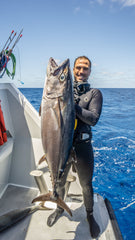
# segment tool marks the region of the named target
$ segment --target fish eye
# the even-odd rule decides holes
[[[60,81],[63,82],[65,79],[65,74],[63,72],[60,77]]]

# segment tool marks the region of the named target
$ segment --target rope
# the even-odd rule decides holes
[[[16,65],[16,59],[13,53],[12,54],[11,52],[10,57],[12,61],[13,66],[13,70],[12,73],[8,70],[7,66],[6,66],[5,70],[6,68],[6,72],[9,77],[13,79],[15,75]],[[6,54],[8,54],[8,51],[6,51]]]

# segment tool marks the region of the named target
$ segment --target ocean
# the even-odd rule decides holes
[[[126,89],[108,88],[106,89],[100,89],[103,95],[103,108],[100,120],[99,121],[96,126],[92,127],[93,137],[93,144],[95,160],[95,166],[93,180],[93,184],[94,192],[98,193],[105,198],[109,199],[115,212],[116,217],[124,240],[135,240],[135,104],[135,89]],[[21,88],[20,90],[34,107],[38,112],[41,101],[43,88]]]

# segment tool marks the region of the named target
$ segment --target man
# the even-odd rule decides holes
[[[75,60],[74,65],[73,71],[74,75],[74,96],[75,106],[76,112],[77,126],[74,133],[73,147],[75,155],[74,167],[78,175],[82,189],[83,193],[84,204],[86,209],[88,224],[89,222],[90,232],[92,237],[95,238],[99,235],[100,229],[93,216],[93,194],[92,181],[94,162],[93,151],[91,143],[92,134],[91,133],[91,126],[95,125],[99,119],[101,113],[102,105],[102,96],[101,92],[97,89],[90,88],[90,84],[87,82],[91,72],[91,61],[85,56],[80,56]],[[64,185],[65,186],[67,175],[70,169],[72,162],[71,157],[67,164],[65,169],[64,174],[60,183],[57,191],[59,195],[63,200],[65,191]],[[48,226],[52,226],[57,220],[64,210],[58,206],[54,213],[49,216],[47,222]]]

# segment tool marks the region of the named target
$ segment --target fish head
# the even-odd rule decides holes
[[[47,68],[47,75],[45,84],[45,88],[44,93],[43,92],[44,97],[51,98],[63,97],[67,95],[67,91],[70,91],[70,89],[72,85],[72,77],[69,64],[69,59],[65,60],[62,64],[58,65],[57,64],[53,58],[50,58],[49,61]]]

